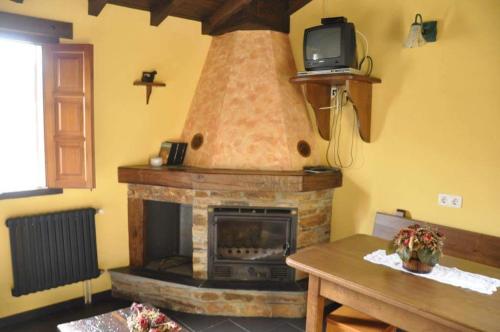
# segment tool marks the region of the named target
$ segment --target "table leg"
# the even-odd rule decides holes
[[[309,274],[309,279],[307,301],[306,331],[307,332],[321,332],[323,325],[323,315],[325,299],[320,295],[320,290],[321,280],[317,277]]]

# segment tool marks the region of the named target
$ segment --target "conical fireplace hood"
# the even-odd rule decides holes
[[[181,139],[190,143],[185,160],[185,165],[207,168],[271,170],[298,170],[307,165],[317,164],[319,160],[315,145],[314,133],[300,88],[289,83],[289,78],[296,74],[296,68],[287,34],[273,31],[237,31],[213,37],[209,51],[185,125]]]

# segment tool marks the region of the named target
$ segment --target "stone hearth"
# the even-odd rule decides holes
[[[235,287],[219,288],[204,282],[195,283],[185,282],[187,283],[166,281],[136,272],[131,272],[127,269],[116,269],[110,271],[113,296],[152,304],[163,308],[167,308],[176,311],[208,315],[216,315],[246,317],[277,317],[300,318],[305,316],[307,292],[305,288],[297,286],[293,289],[270,290],[266,289],[239,289]]]

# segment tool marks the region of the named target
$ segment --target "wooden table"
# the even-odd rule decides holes
[[[324,302],[327,298],[346,305],[400,328],[411,331],[472,331],[476,330],[487,331],[500,331],[500,290],[491,295],[486,295],[424,278],[365,261],[362,257],[378,249],[387,249],[388,241],[367,235],[355,235],[345,239],[304,249],[287,258],[287,264],[309,274],[309,283],[306,328],[307,332],[321,331],[322,327]],[[462,270],[481,274],[500,279],[500,269],[445,255],[441,260],[441,265],[457,267]]]

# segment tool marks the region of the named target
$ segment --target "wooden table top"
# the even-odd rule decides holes
[[[491,295],[487,295],[438,282],[369,262],[363,259],[364,256],[378,249],[386,249],[388,245],[387,241],[372,236],[359,234],[334,242],[310,247],[302,250],[287,258],[287,264],[297,269],[308,273],[377,299],[421,315],[430,315],[444,319],[475,330],[500,331],[500,290]],[[456,267],[462,270],[500,279],[500,269],[449,256],[443,256],[440,263],[442,266]]]

